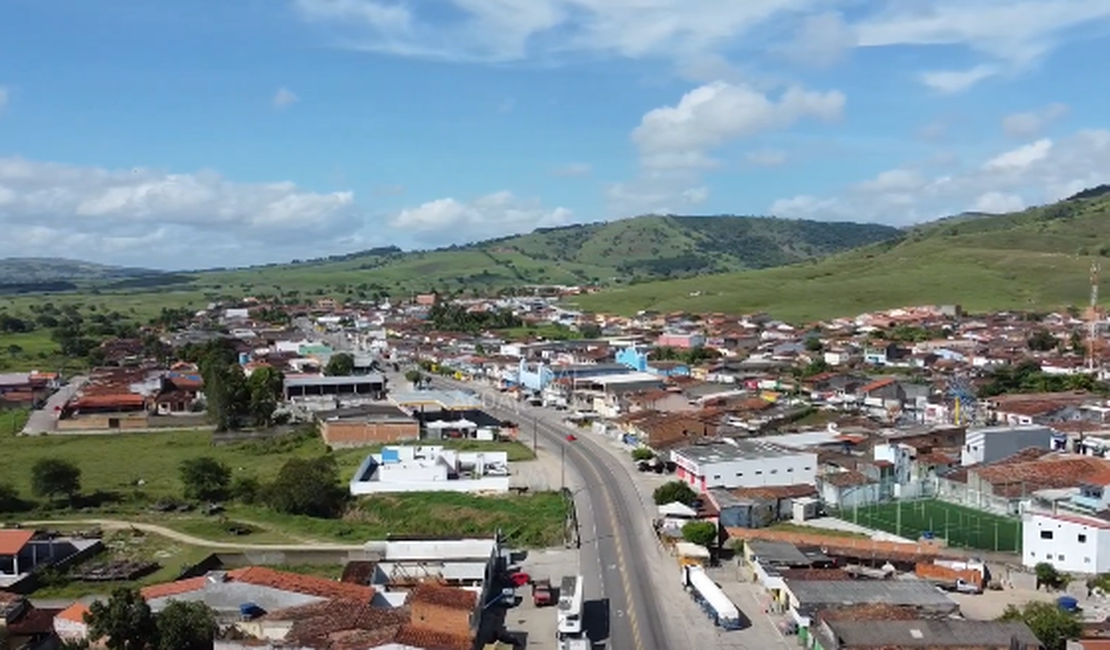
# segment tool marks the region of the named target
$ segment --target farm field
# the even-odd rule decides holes
[[[843,520],[894,534],[910,539],[919,539],[929,532],[939,539],[947,539],[950,547],[1002,552],[1021,552],[1021,520],[987,513],[937,500],[923,500],[887,503],[842,510],[839,516]]]

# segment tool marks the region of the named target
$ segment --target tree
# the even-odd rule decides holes
[[[22,500],[15,486],[9,483],[0,483],[0,512],[14,512],[23,510],[26,504]],[[0,644],[0,649],[4,646]]]
[[[155,650],[210,650],[213,646],[213,640],[217,630],[215,612],[202,602],[171,601],[156,617],[157,642],[154,646]]]
[[[348,353],[339,353],[331,356],[324,370],[324,374],[328,376],[350,376],[354,370],[354,357]]]
[[[204,384],[204,391],[207,404],[207,411],[217,431],[225,431],[238,429],[244,424],[250,410],[250,389],[241,367],[236,363],[228,363],[216,354],[211,354],[204,357],[200,363]]]
[[[814,352],[819,352],[823,351],[824,345],[820,338],[816,336],[810,336],[805,341],[805,347],[807,351]]]
[[[44,458],[35,462],[31,469],[31,478],[32,492],[37,496],[51,499],[62,494],[71,500],[80,490],[80,483],[81,471],[77,465],[68,460],[53,458]]]
[[[89,628],[89,637],[95,639],[105,639],[107,650],[144,650],[156,644],[157,628],[155,618],[149,606],[136,588],[120,588],[113,591],[107,602],[97,601],[90,605],[85,620]]]
[[[1056,590],[1064,588],[1067,584],[1068,580],[1068,575],[1059,573],[1052,563],[1044,562],[1040,562],[1034,566],[1036,578],[1036,588],[1039,589],[1042,585],[1048,590]]]
[[[688,505],[692,505],[698,498],[698,494],[687,483],[680,481],[670,481],[656,488],[652,495],[656,505],[663,505],[675,502],[679,502]]]
[[[632,450],[631,455],[634,461],[646,461],[655,457],[654,453],[650,448],[644,447],[639,447]]]
[[[1077,614],[1063,610],[1056,603],[1030,602],[1019,608],[1012,604],[1008,605],[1000,620],[1024,622],[1038,639],[1042,642],[1047,650],[1065,650],[1068,640],[1077,638],[1082,633],[1082,626]]]
[[[1027,345],[1030,350],[1034,351],[1047,352],[1056,349],[1060,342],[1052,333],[1045,329],[1039,329],[1027,339]]]
[[[718,529],[714,523],[706,521],[692,521],[683,525],[682,530],[682,534],[685,541],[702,546],[708,547],[714,546],[719,536]]]
[[[331,517],[340,513],[346,501],[347,494],[338,483],[338,470],[333,456],[322,456],[314,459],[293,458],[287,461],[282,467],[278,475],[266,490],[266,501],[269,506],[278,512],[319,517]]]
[[[205,501],[216,501],[225,499],[228,495],[228,491],[231,481],[231,470],[225,465],[210,457],[200,457],[184,460],[180,465],[180,476],[185,489],[186,498]]]
[[[420,384],[423,378],[423,374],[418,370],[414,369],[406,372],[404,376],[406,380],[416,386]]]
[[[284,384],[284,375],[278,370],[269,366],[264,366],[255,370],[247,380],[247,390],[249,394],[248,412],[255,427],[269,427],[273,422],[273,415],[281,398]]]

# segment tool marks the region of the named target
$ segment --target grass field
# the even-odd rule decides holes
[[[22,408],[20,409],[14,409],[0,410],[0,438],[9,435],[14,435],[22,430],[29,417],[30,411]],[[0,442],[0,450],[4,444]]]
[[[937,538],[948,539],[948,546],[988,551],[1021,552],[1021,521],[991,514],[936,500],[916,501],[887,503],[841,511],[840,518],[850,522],[895,534],[910,539],[919,539],[927,532],[932,532]]]
[[[50,330],[37,330],[32,332],[13,334],[0,334],[0,372],[17,372],[34,370],[55,371],[64,365],[68,368],[83,367],[84,361],[67,361],[61,354],[59,347],[51,338]]]

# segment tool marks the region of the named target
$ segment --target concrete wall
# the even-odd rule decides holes
[[[114,415],[109,414],[83,415],[71,418],[57,420],[57,430],[62,431],[101,430],[105,431],[143,429],[151,427],[151,418],[146,412],[141,413],[129,413]],[[112,427],[113,422],[118,426]]]

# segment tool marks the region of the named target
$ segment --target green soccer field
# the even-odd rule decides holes
[[[1005,552],[1021,552],[1021,520],[999,516],[936,500],[895,502],[843,510],[839,515],[844,520],[912,539],[918,539],[928,532],[941,539],[947,539],[949,546],[981,550]]]

